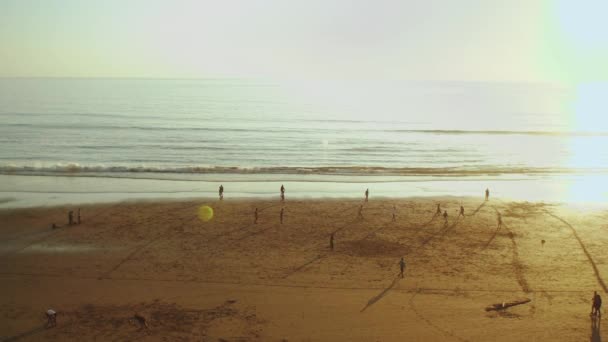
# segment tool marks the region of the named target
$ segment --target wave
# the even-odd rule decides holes
[[[361,127],[331,127],[326,126],[310,127],[292,127],[288,126],[266,127],[213,127],[189,126],[175,127],[159,125],[155,126],[149,125],[139,125],[131,123],[121,124],[95,123],[38,123],[24,123],[20,122],[6,123],[2,126],[8,128],[63,129],[72,129],[79,130],[83,129],[106,130],[164,131],[174,131],[178,132],[189,131],[193,132],[252,133],[299,133],[342,132],[346,131],[355,132],[375,132],[417,134],[450,135],[525,135],[529,136],[598,137],[608,137],[608,132],[602,131],[553,131],[531,130],[476,130],[442,129],[405,129],[380,127],[376,128],[367,126],[371,122],[361,122]],[[339,120],[315,120],[318,124],[337,122]],[[355,121],[343,121],[347,122],[357,122]],[[242,123],[243,119],[238,121]]]
[[[11,175],[52,175],[87,176],[104,175],[118,177],[134,177],[138,174],[168,174],[177,175],[182,174],[186,175],[199,174],[228,174],[307,175],[365,176],[486,176],[509,175],[541,175],[591,173],[608,173],[608,168],[583,169],[565,168],[480,166],[460,167],[390,167],[368,166],[326,166],[304,167],[297,166],[275,167],[248,167],[226,166],[187,166],[165,167],[119,165],[114,166],[94,165],[82,165],[75,163],[59,163],[54,165],[45,166],[31,165],[0,165],[0,174]]]

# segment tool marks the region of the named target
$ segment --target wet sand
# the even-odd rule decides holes
[[[258,200],[127,202],[82,207],[83,221],[81,225],[66,226],[68,207],[0,210],[0,338],[4,340],[123,340],[284,341],[601,341],[603,322],[593,326],[589,316],[591,295],[595,289],[605,296],[604,277],[608,277],[608,207],[597,207],[587,210],[567,205],[451,197],[438,198],[371,199],[367,204],[359,200],[287,200],[283,225],[278,219],[282,205],[279,201]],[[485,306],[524,297],[532,302],[497,312],[485,312]],[[57,328],[42,329],[48,307],[59,311]],[[214,217],[206,223],[198,217],[199,206],[208,205],[214,209]],[[434,215],[437,202],[449,212],[448,224]],[[398,261],[404,255],[407,265],[404,279],[399,277]],[[131,319],[136,312],[147,319],[148,329]],[[257,225],[252,222],[255,206],[261,211]],[[329,235],[335,233],[335,250],[329,250]],[[502,214],[503,226],[497,230],[497,211]],[[467,217],[456,218],[462,202]],[[397,205],[397,221],[392,221],[392,206]],[[362,220],[356,216],[360,204],[364,204]],[[51,230],[51,222],[62,226]]]

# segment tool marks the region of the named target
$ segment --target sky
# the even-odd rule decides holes
[[[540,82],[575,84],[608,81],[608,22],[603,17],[608,11],[608,0],[438,0],[416,1],[310,0],[302,1],[270,0],[103,0],[0,0],[0,77],[135,77],[168,78],[262,77],[296,79],[343,79],[444,80],[502,82]]]

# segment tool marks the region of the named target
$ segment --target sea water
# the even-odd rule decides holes
[[[596,185],[605,181],[608,158],[608,128],[598,124],[581,125],[580,96],[576,88],[545,84],[378,81],[296,81],[223,79],[177,80],[129,79],[0,79],[0,207],[103,201],[131,198],[188,197],[214,197],[221,182],[233,197],[276,196],[278,187],[285,182],[291,197],[357,197],[367,188],[378,196],[480,195],[487,186],[506,196],[525,199],[560,200],[606,200],[606,193]]]

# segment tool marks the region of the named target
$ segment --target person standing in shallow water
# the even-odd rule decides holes
[[[224,189],[223,185],[220,185],[219,190],[219,199],[222,200],[223,200],[223,197]]]
[[[369,189],[366,189],[365,194],[365,202],[368,202],[369,193]]]
[[[284,201],[285,199],[285,188],[282,184],[280,189],[281,195],[281,200]]]
[[[485,199],[486,201],[490,199],[489,198],[490,193],[488,187],[485,191]]]
[[[406,265],[406,264],[403,257],[402,257],[399,263],[400,267],[400,277],[403,278],[404,276],[404,272]]]

